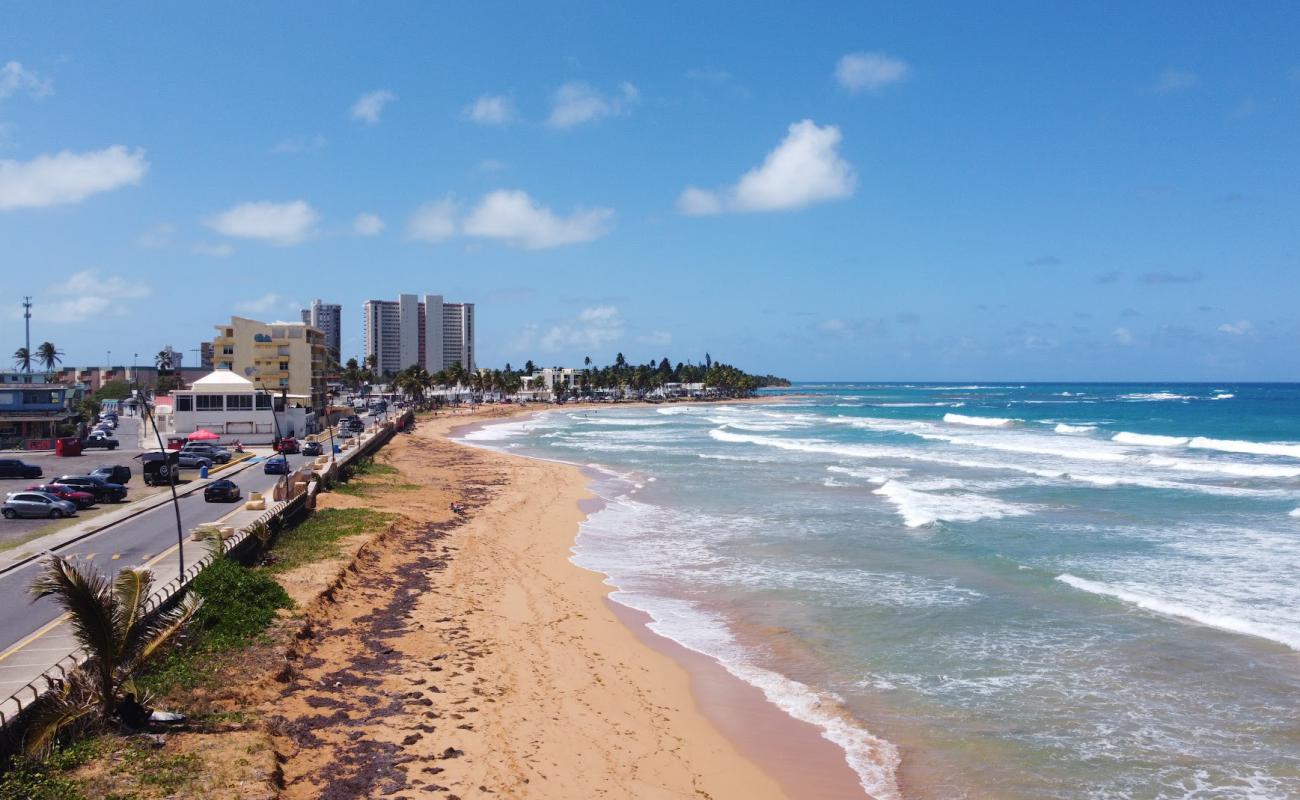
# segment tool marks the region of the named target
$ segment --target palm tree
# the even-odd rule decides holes
[[[122,569],[112,581],[96,570],[84,572],[65,559],[51,553],[42,565],[42,571],[28,589],[34,600],[50,597],[67,613],[74,638],[88,655],[79,677],[60,687],[45,718],[29,732],[28,752],[39,752],[50,747],[62,727],[97,716],[102,722],[114,718],[120,697],[133,689],[132,678],[144,664],[180,632],[202,603],[194,594],[169,610],[149,614],[146,606],[153,583],[153,573],[144,569]]]
[[[39,345],[36,355],[38,359],[47,371],[53,372],[61,361],[62,351],[58,349],[53,343],[47,341]]]
[[[170,350],[161,350],[155,357],[156,366],[160,373],[172,371],[173,366],[173,352]]]
[[[19,370],[30,373],[33,361],[33,356],[27,347],[20,347],[14,352],[13,357],[14,364]]]

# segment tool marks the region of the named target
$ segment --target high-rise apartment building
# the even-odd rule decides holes
[[[339,363],[341,356],[341,305],[325,303],[319,299],[314,299],[309,309],[301,309],[301,316],[302,322],[321,331],[324,335],[324,339],[327,350],[334,363]]]
[[[323,333],[318,329],[300,322],[277,322],[267,323],[235,316],[228,324],[216,325],[217,334],[213,341],[214,360],[217,370],[229,370],[243,377],[247,377],[274,393],[285,392],[292,403],[319,410],[325,406],[326,383],[325,379],[326,351]]]
[[[475,370],[474,336],[474,305],[470,303],[446,303],[440,295],[402,294],[397,301],[369,300],[363,304],[365,357],[373,360],[375,372],[387,376],[417,363],[433,374],[458,362],[467,370]]]

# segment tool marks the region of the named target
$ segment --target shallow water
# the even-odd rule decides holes
[[[574,561],[611,576],[619,601],[651,613],[656,631],[718,659],[796,716],[818,723],[847,753],[865,786],[881,796],[1036,798],[1285,798],[1300,793],[1300,387],[1243,385],[833,385],[796,387],[803,395],[780,405],[693,406],[562,411],[485,428],[466,437],[475,443],[592,466],[605,507],[583,525]]]

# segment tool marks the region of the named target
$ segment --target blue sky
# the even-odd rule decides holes
[[[126,7],[114,14],[79,5],[10,7],[0,31],[0,261],[4,353],[22,344],[19,295],[34,295],[33,340],[55,340],[71,363],[131,363],[131,354],[193,348],[230,314],[291,319],[313,296],[344,304],[344,356],[361,354],[361,301],[417,291],[478,303],[480,364],[606,362],[621,350],[632,360],[717,358],[799,379],[950,379],[1295,380],[1300,362],[1300,147],[1300,8],[1292,4],[747,4],[508,4],[329,4],[312,6]]]

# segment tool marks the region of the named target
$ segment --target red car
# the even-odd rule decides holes
[[[296,438],[291,438],[287,437],[277,441],[273,447],[274,451],[283,454],[298,454],[300,449]]]
[[[85,509],[95,504],[95,496],[90,493],[73,489],[69,486],[58,484],[42,484],[29,486],[27,490],[47,493],[72,503],[79,509]]]

